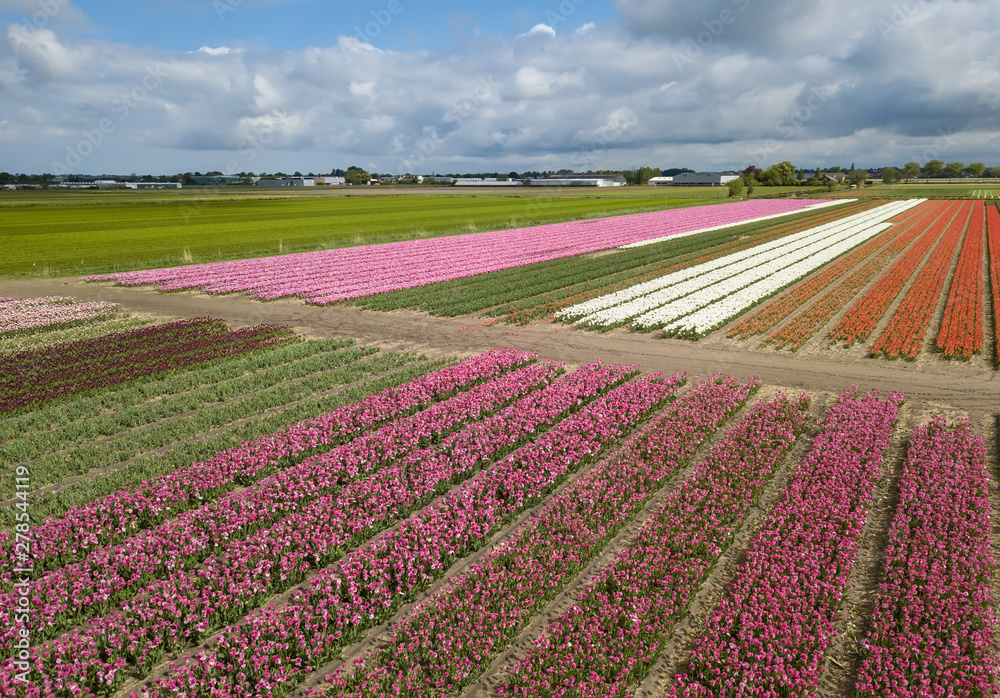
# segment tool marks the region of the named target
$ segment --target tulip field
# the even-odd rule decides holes
[[[294,295],[317,305],[393,291],[637,243],[698,233],[744,222],[769,219],[818,206],[827,206],[829,202],[804,199],[752,201],[497,231],[273,257],[89,277],[93,281],[112,281],[121,285],[155,284],[159,290],[197,289],[211,293],[244,293],[264,301]]]
[[[854,594],[847,581],[860,549],[882,534],[890,542],[874,611],[857,650],[862,658],[858,687],[869,695],[931,695],[935,686],[956,687],[955,695],[990,695],[994,657],[988,486],[984,441],[968,423],[938,417],[903,420],[900,393],[793,394],[724,374],[688,382],[683,373],[641,375],[636,366],[598,363],[569,367],[524,351],[499,349],[449,362],[379,351],[341,340],[285,340],[124,386],[113,384],[18,410],[0,428],[7,472],[64,490],[34,502],[30,528],[19,523],[17,501],[9,501],[0,540],[2,692],[14,696],[113,696],[460,695],[464,690],[528,696],[627,696],[657,677],[658,662],[674,661],[679,673],[658,695],[722,695],[760,689],[779,695],[812,695],[836,643],[841,600]],[[884,534],[865,525],[880,482],[900,467],[899,509]],[[183,448],[184,424],[230,405],[228,438]],[[696,598],[715,607],[691,647],[669,645]],[[274,389],[286,390],[283,410],[244,429],[239,417],[259,414]],[[708,583],[744,545],[745,555],[718,600]],[[145,461],[119,441],[94,436],[134,431],[136,439],[163,456]],[[83,485],[67,477],[117,460],[121,465]],[[898,467],[888,449],[901,438],[911,444]],[[914,584],[942,600],[914,606]],[[921,652],[922,672],[896,669],[912,663],[912,652]],[[931,486],[933,502],[907,494]],[[916,554],[929,560],[917,569],[904,562]],[[333,389],[324,400],[311,397],[322,384]],[[206,321],[172,324],[198,331]]]
[[[1000,698],[1000,537],[993,519],[1000,510],[1000,422],[993,380],[1000,362],[1000,208],[991,201],[871,197],[854,200],[761,199],[542,226],[94,277],[87,280],[0,280],[0,573],[0,695],[22,698],[636,697]]]

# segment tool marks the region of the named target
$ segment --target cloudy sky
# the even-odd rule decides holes
[[[0,0],[0,21],[7,41],[0,40],[0,171],[35,173],[171,173],[196,170],[324,172],[354,164],[376,172],[445,172],[652,167],[730,169],[789,160],[802,167],[841,165],[875,166],[933,159],[1000,164],[1000,0],[545,0],[490,3],[408,0]]]

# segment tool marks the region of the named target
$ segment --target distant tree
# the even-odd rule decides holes
[[[843,171],[842,167],[840,166],[833,166],[830,171],[834,173],[839,173]]]
[[[924,164],[922,171],[926,176],[928,180],[940,176],[944,168],[944,164],[941,160],[933,159]]]
[[[784,161],[769,168],[760,176],[762,183],[774,186],[794,186],[796,181],[794,165],[788,161]]]
[[[729,192],[729,197],[742,197],[746,190],[746,185],[741,177],[732,180],[727,184]]]
[[[664,176],[676,176],[676,175],[688,172],[694,172],[696,171],[688,168],[669,168],[661,169],[661,175]]]
[[[332,170],[331,169],[330,176],[338,177],[342,177],[346,174],[344,170],[342,169],[336,168]]]
[[[15,182],[16,180],[15,176],[8,172],[4,171],[0,173],[0,184],[9,184]]]
[[[901,174],[905,179],[908,184],[910,179],[919,175],[921,170],[919,163],[912,161],[904,164]]]
[[[1000,178],[1000,166],[994,166],[987,168],[985,173],[988,177],[993,178]]]
[[[750,173],[744,173],[741,177],[742,180],[746,189],[747,198],[751,196],[757,183],[757,179],[755,175]]]
[[[354,166],[349,167],[344,176],[346,183],[353,185],[363,185],[368,183],[372,176],[361,168]]]
[[[508,178],[511,180],[519,180],[520,178],[519,174],[516,171],[512,171],[508,173]]]
[[[757,167],[753,165],[750,165],[742,171],[742,174],[747,181],[747,178],[753,179],[755,182],[760,181],[761,174],[761,170]]]
[[[949,177],[949,183],[954,178],[960,176],[965,168],[965,164],[961,162],[952,162],[947,164],[944,168]]]
[[[985,164],[981,162],[974,163],[971,163],[967,166],[966,166],[964,171],[973,177],[978,178],[982,177],[986,170],[987,169]]]
[[[882,169],[882,182],[886,184],[892,184],[899,181],[899,171],[897,168],[889,166]]]
[[[816,180],[821,180],[823,175],[822,176],[822,171],[820,167],[817,167],[814,176]]]
[[[834,179],[830,179],[825,182],[825,184],[827,191],[832,191],[836,189],[839,183]]]
[[[867,181],[867,170],[853,169],[847,174],[847,180],[852,184],[859,186],[863,186]]]

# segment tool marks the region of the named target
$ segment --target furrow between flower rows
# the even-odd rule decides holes
[[[884,214],[896,211],[902,204],[889,204],[828,223],[692,267],[560,310],[556,315],[560,319],[590,325],[618,324],[651,311],[675,299],[681,298],[760,264],[762,260],[772,260],[817,243],[856,224],[884,220]]]
[[[862,645],[865,656],[855,685],[860,697],[872,698],[890,695],[905,698],[942,695],[978,697],[995,695],[998,670],[992,575],[994,564],[990,542],[989,478],[984,443],[965,421],[949,427],[944,419],[936,415],[929,423],[912,431],[900,483],[900,502],[890,529],[883,574],[876,599],[871,632]]]
[[[929,260],[920,271],[915,282],[906,293],[901,303],[883,332],[873,345],[871,355],[876,356],[882,354],[890,358],[901,356],[909,360],[915,360],[921,351],[926,332],[941,295],[944,284],[957,250],[965,234],[974,204],[970,201],[962,205],[946,231],[942,240],[933,251]]]
[[[788,348],[794,351],[800,348],[823,326],[827,324],[840,311],[873,279],[885,269],[913,240],[924,232],[928,221],[933,221],[946,206],[945,202],[927,202],[916,209],[919,214],[898,223],[905,228],[898,237],[862,267],[840,282],[785,325],[768,336],[763,344],[773,344],[777,349]]]
[[[616,455],[577,481],[567,491],[553,498],[534,518],[441,593],[428,601],[395,629],[388,644],[357,661],[357,666],[331,676],[332,695],[363,695],[390,690],[413,696],[426,689],[444,694],[471,682],[517,637],[532,615],[541,610],[569,579],[593,559],[611,537],[641,510],[652,495],[693,456],[703,442],[745,401],[756,385],[753,380],[743,384],[730,378],[715,385],[711,379],[691,400],[679,401]]]
[[[184,511],[201,506],[240,484],[247,484],[285,467],[317,450],[334,446],[449,396],[460,390],[466,390],[488,378],[533,361],[537,354],[502,350],[496,350],[428,374],[401,386],[387,389],[353,404],[291,426],[276,433],[221,452],[209,461],[200,462],[70,510],[65,516],[48,520],[32,528],[32,554],[36,571],[50,569],[80,559],[97,547],[122,540]],[[0,531],[0,540],[4,567],[2,575],[9,575],[15,561],[10,534]]]
[[[860,396],[855,388],[847,390],[831,408],[782,501],[774,507],[764,527],[750,545],[746,558],[717,610],[708,618],[706,635],[699,639],[685,671],[678,678],[674,696],[717,696],[731,693],[812,696],[817,689],[827,650],[835,639],[841,600],[858,551],[861,536],[903,396],[894,392],[881,401],[876,392]]]
[[[225,554],[227,545],[308,507],[324,494],[326,499],[349,482],[381,469],[417,449],[422,452],[457,428],[481,418],[548,384],[556,376],[558,368],[550,362],[530,365],[502,375],[408,417],[404,417],[322,455],[313,456],[296,465],[260,481],[246,490],[228,494],[205,506],[184,513],[121,544],[108,545],[92,552],[85,560],[46,573],[31,586],[34,621],[32,628],[37,637],[47,640],[57,632],[71,628],[86,618],[103,614],[130,597],[142,586],[176,571],[190,571],[212,554]],[[19,627],[8,621],[15,599],[12,593],[0,594],[0,618],[6,616],[8,630],[0,636],[0,645],[8,649],[18,635]],[[593,377],[600,386],[600,376]]]
[[[71,691],[76,681],[95,690],[110,691],[125,678],[117,672],[131,664],[141,675],[153,667],[166,650],[180,649],[251,610],[269,596],[299,582],[311,568],[320,567],[340,557],[344,549],[355,546],[429,501],[443,484],[445,489],[453,476],[460,480],[474,473],[482,458],[459,439],[451,453],[428,448],[423,454],[376,473],[371,479],[350,484],[335,496],[323,497],[269,529],[262,529],[208,559],[199,570],[179,572],[153,586],[150,592],[122,606],[122,612],[96,620],[90,627],[48,644],[33,656],[43,684],[51,679],[62,689]],[[613,367],[609,374],[620,378],[633,370]],[[601,385],[601,378],[584,375],[582,384]],[[88,646],[100,646],[99,661],[85,652]],[[505,422],[493,425],[493,433],[504,433]],[[570,404],[580,399],[578,393],[570,395]],[[658,386],[660,391],[672,391],[672,386]]]
[[[831,345],[841,341],[848,347],[869,337],[922,261],[944,232],[959,206],[959,202],[953,202],[941,210],[939,217],[926,219],[924,231],[910,249],[892,265],[866,293],[853,304],[847,312],[831,329],[829,335]]]
[[[644,679],[676,622],[680,621],[704,580],[728,546],[807,423],[809,399],[803,395],[795,402],[780,394],[770,401],[756,404],[682,484],[670,494],[623,551],[601,569],[574,606],[546,628],[527,655],[520,660],[500,691],[505,695],[532,696],[626,696]]]
[[[904,212],[900,220],[893,220],[893,226],[886,231],[843,258],[814,275],[790,292],[764,305],[730,329],[726,335],[732,337],[736,336],[743,339],[768,331],[798,310],[810,299],[840,279],[856,266],[886,245],[899,237],[906,229],[905,223],[911,220],[919,219],[924,213],[922,205]]]
[[[190,685],[222,695],[246,695],[260,690],[282,696],[310,672],[326,663],[368,628],[377,625],[397,611],[400,606],[445,573],[458,560],[483,546],[491,535],[551,492],[566,476],[590,462],[675,393],[676,376],[668,381],[654,375],[624,384],[562,422],[540,438],[404,521],[399,527],[319,573],[305,590],[298,591],[286,607],[261,609],[221,635],[217,646],[187,659],[154,684],[154,695],[181,695]]]
[[[968,359],[982,351],[983,341],[983,307],[984,289],[983,266],[985,211],[984,202],[974,202],[968,230],[960,255],[946,304],[940,330],[935,343],[938,350],[948,358]]]

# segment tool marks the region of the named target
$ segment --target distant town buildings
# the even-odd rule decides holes
[[[649,180],[648,184],[655,186],[723,186],[734,180],[740,178],[738,174],[727,172],[685,172],[669,177],[654,177]]]
[[[612,186],[617,187],[626,185],[625,177],[620,174],[579,173],[581,174],[565,174],[544,178],[535,178],[530,180],[531,186],[563,187],[584,186],[607,187]]]

